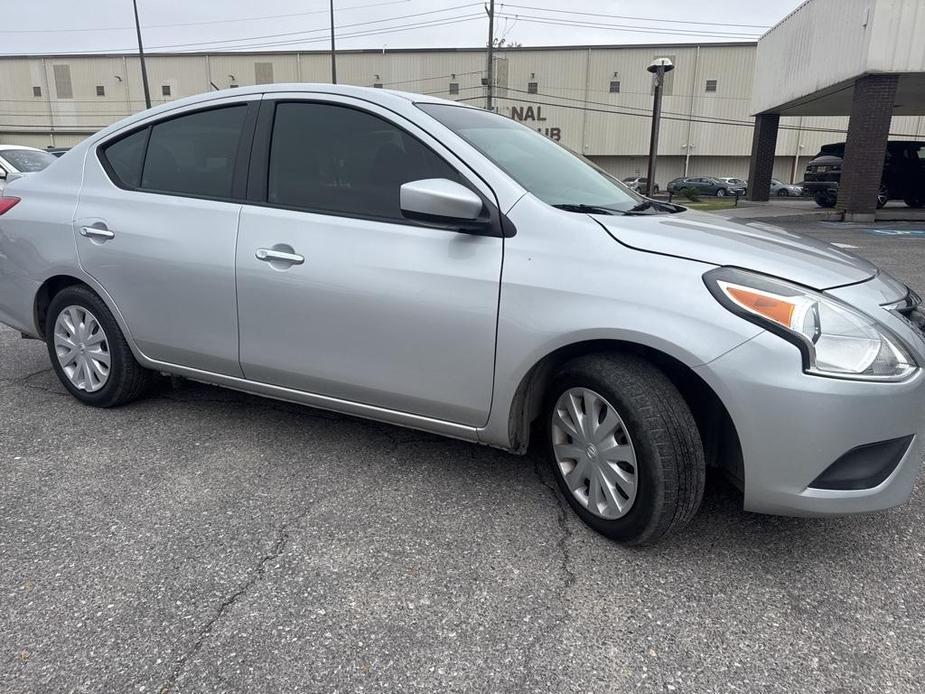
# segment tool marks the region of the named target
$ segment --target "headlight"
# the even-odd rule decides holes
[[[804,369],[808,373],[832,377],[884,381],[896,381],[904,379],[918,367],[898,338],[866,315],[831,297],[781,280],[734,268],[719,268],[704,274],[704,281],[714,297],[730,311],[794,343],[802,352]]]

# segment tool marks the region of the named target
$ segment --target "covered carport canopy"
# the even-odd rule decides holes
[[[808,0],[759,39],[751,109],[756,117],[749,177],[749,199],[768,200],[780,116],[850,116],[837,207],[845,212],[845,220],[873,220],[891,122],[893,115],[925,115],[925,27],[925,3],[920,0]]]

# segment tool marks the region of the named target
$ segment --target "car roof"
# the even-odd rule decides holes
[[[8,144],[0,144],[0,151],[19,150],[23,150],[38,151],[42,152],[47,151],[42,149],[24,145]]]

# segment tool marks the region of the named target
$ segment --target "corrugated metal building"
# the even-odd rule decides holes
[[[496,107],[501,113],[515,118],[589,157],[617,176],[644,175],[650,124],[652,77],[645,69],[655,57],[669,56],[677,68],[666,77],[658,180],[662,184],[679,175],[747,175],[753,122],[750,113],[756,53],[755,43],[529,48],[504,49],[496,52]],[[95,130],[145,107],[138,58],[119,54],[0,57],[0,141],[41,146],[70,146]],[[330,74],[330,58],[323,52],[278,52],[272,53],[154,54],[147,60],[152,101],[156,104],[213,89],[273,82],[326,82]],[[478,105],[484,104],[485,51],[480,49],[342,51],[336,60],[340,82],[433,94]],[[839,117],[796,117],[782,119],[774,175],[783,180],[800,180],[804,162],[825,142],[843,141],[848,119]],[[892,130],[898,138],[925,137],[925,124],[921,117],[895,117]]]

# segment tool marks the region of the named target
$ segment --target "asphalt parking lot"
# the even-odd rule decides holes
[[[909,504],[884,514],[825,520],[777,518],[743,513],[733,490],[711,478],[701,512],[687,531],[652,549],[624,549],[587,530],[559,500],[539,460],[183,381],[132,406],[103,412],[82,406],[65,394],[50,370],[43,345],[2,328],[0,343],[0,692],[320,691],[693,692],[921,692],[925,674],[925,490],[920,481]],[[920,290],[925,289],[925,236],[875,234],[868,226],[810,223],[788,227],[849,246]],[[883,223],[878,230],[925,230],[925,225]]]

